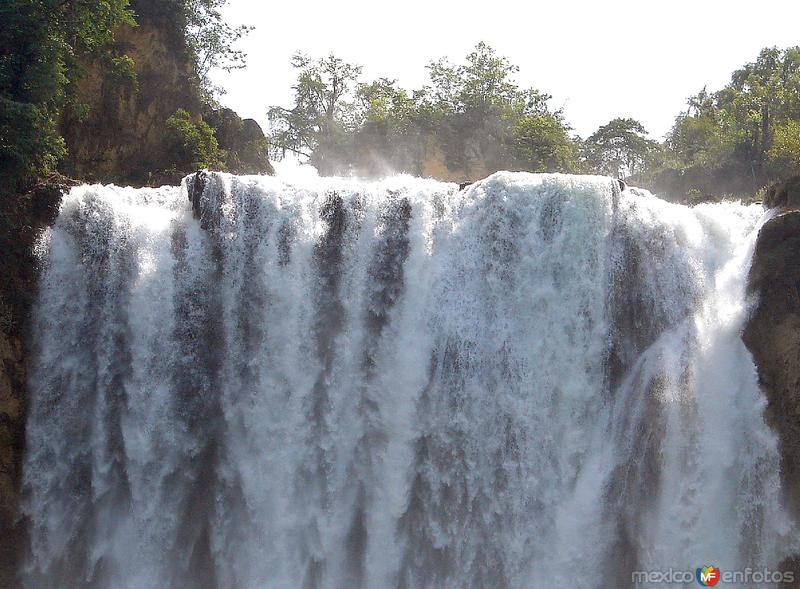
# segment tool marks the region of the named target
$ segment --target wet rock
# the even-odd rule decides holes
[[[748,289],[758,299],[743,333],[743,340],[752,354],[756,364],[760,381],[768,400],[765,418],[778,435],[782,458],[782,474],[787,494],[786,501],[792,512],[800,518],[800,211],[789,211],[778,215],[763,226],[759,234],[749,277]],[[793,202],[800,194],[783,189],[772,192],[770,204]]]
[[[55,173],[23,195],[13,195],[0,200],[0,337],[0,587],[14,587],[14,576],[23,543],[24,525],[19,521],[17,509],[25,435],[25,420],[27,412],[27,340],[28,321],[38,275],[37,261],[33,252],[34,245],[43,228],[53,223],[57,214],[62,195],[74,182]]]
[[[268,142],[261,128],[254,119],[243,119],[231,109],[222,108],[204,114],[204,120],[214,128],[216,137],[220,148],[223,152],[227,170],[236,174],[274,174],[274,170],[268,159]]]

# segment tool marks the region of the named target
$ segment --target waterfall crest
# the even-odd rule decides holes
[[[468,188],[405,177],[370,183],[344,179],[309,179],[290,184],[278,178],[208,174],[199,186],[139,190],[97,186],[73,188],[41,246],[44,269],[35,311],[24,513],[31,523],[31,547],[24,574],[26,588],[314,588],[627,587],[633,570],[776,567],[792,548],[795,528],[781,508],[778,442],[763,420],[764,398],[740,334],[749,307],[744,285],[762,210],[728,203],[684,208],[600,177],[498,173]]]

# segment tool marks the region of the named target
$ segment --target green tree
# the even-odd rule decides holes
[[[101,54],[112,39],[115,29],[122,23],[135,24],[127,0],[104,0],[93,2],[77,0],[5,0],[0,6],[0,132],[0,175],[5,179],[0,188],[0,193],[15,193],[35,178],[52,171],[65,153],[63,140],[58,132],[57,123],[60,110],[74,98],[68,81],[77,75],[79,56],[86,54]]]
[[[772,128],[775,123],[797,114],[800,103],[800,51],[797,47],[783,50],[773,47],[763,49],[754,63],[749,63],[734,72],[730,83],[716,95],[717,106],[731,118],[734,124],[733,130],[750,163],[760,170],[772,142]]]
[[[176,171],[187,173],[198,169],[220,167],[221,165],[218,143],[212,128],[199,117],[193,118],[189,112],[183,109],[179,109],[166,120],[167,135],[172,145],[170,152],[173,157],[171,165]]]
[[[762,49],[755,61],[746,64],[733,72],[729,83],[719,91],[710,93],[705,90],[689,99],[687,110],[678,116],[666,140],[667,158],[654,175],[657,179],[656,189],[685,195],[692,191],[708,196],[714,191],[744,195],[750,194],[776,177],[787,175],[797,171],[799,166],[794,158],[794,140],[795,122],[800,121],[800,46],[783,49],[773,47]]]
[[[357,92],[358,106],[356,117],[359,126],[352,141],[351,153],[355,164],[344,168],[357,168],[358,173],[370,175],[396,172],[419,173],[427,151],[432,143],[432,137],[442,120],[441,112],[434,107],[421,90],[410,93],[396,85],[397,81],[381,78],[366,84],[360,84]]]
[[[642,171],[649,156],[657,147],[657,143],[647,137],[647,132],[641,123],[631,118],[616,118],[601,127],[586,140],[584,146],[586,162],[591,170],[601,174],[623,178],[631,176]]]
[[[449,112],[469,114],[474,117],[488,114],[503,109],[521,98],[520,90],[511,77],[518,72],[518,67],[510,63],[508,59],[499,55],[487,44],[480,42],[466,58],[466,63],[459,65],[452,65],[445,59],[431,62],[428,66],[431,83],[430,92],[442,109]]]
[[[419,173],[428,159],[433,157],[437,166],[443,155],[445,167],[456,175],[472,176],[473,169],[481,172],[506,168],[541,170],[573,170],[575,149],[561,112],[549,109],[550,96],[533,88],[522,89],[512,80],[517,68],[485,43],[479,43],[462,64],[453,64],[443,58],[428,64],[429,84],[411,93],[398,87],[395,80],[380,78],[368,83],[359,83],[360,68],[333,56],[320,60],[312,60],[302,55],[295,56],[293,64],[298,71],[293,107],[272,107],[269,111],[273,157],[280,158],[287,152],[297,153],[316,165],[321,173],[356,171],[370,173],[391,170]]]
[[[666,146],[674,164],[683,167],[697,164],[702,165],[708,165],[722,157],[724,151],[728,146],[726,140],[725,130],[727,126],[723,124],[724,113],[716,106],[714,97],[707,92],[705,87],[701,92],[688,100],[688,110],[678,116],[666,139]]]
[[[559,118],[547,113],[536,113],[523,115],[516,120],[512,128],[511,137],[512,152],[525,170],[533,172],[558,171],[566,172],[574,171],[575,165],[576,148],[574,143],[570,138],[567,130]]]
[[[289,151],[322,165],[330,154],[347,141],[347,134],[354,132],[358,125],[358,111],[355,94],[361,72],[361,66],[348,63],[333,54],[321,59],[313,59],[301,53],[296,53],[292,59],[292,65],[298,72],[294,87],[294,105],[291,109],[273,105],[267,112],[271,124],[270,139],[272,146],[271,156],[281,160]]]
[[[519,70],[508,59],[498,54],[489,46],[481,41],[467,57],[464,64],[453,65],[443,58],[428,65],[431,83],[423,89],[423,96],[430,98],[437,136],[441,137],[448,161],[456,168],[469,169],[471,160],[480,160],[489,170],[520,166],[537,171],[570,169],[573,151],[562,113],[549,108],[550,96],[533,88],[521,89],[512,78]]]
[[[381,78],[372,82],[358,85],[357,95],[360,111],[356,118],[366,123],[381,123],[390,121],[401,128],[407,127],[413,120],[417,106],[413,98],[403,89],[398,87],[396,80]]]
[[[224,89],[213,84],[209,76],[214,69],[221,69],[227,71],[244,68],[246,64],[246,54],[241,50],[236,48],[236,44],[252,31],[254,27],[243,25],[234,26],[226,22],[221,14],[221,10],[229,0],[183,0],[183,8],[185,16],[185,34],[188,45],[195,58],[196,73],[204,99],[211,103],[215,103],[216,98],[224,93]]]
[[[770,174],[775,177],[782,177],[787,176],[800,170],[800,120],[791,119],[777,126],[773,132],[773,140],[768,155]]]

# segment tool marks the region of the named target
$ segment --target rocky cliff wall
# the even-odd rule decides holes
[[[743,334],[743,340],[753,356],[757,367],[760,383],[767,397],[766,419],[778,436],[782,460],[782,475],[785,492],[784,500],[795,517],[800,517],[800,177],[794,177],[769,189],[764,200],[765,207],[778,209],[778,214],[764,225],[759,233],[748,282],[749,290],[757,300]],[[782,564],[782,569],[800,572],[800,554]],[[784,587],[800,587],[799,581]]]
[[[34,246],[42,230],[55,220],[62,195],[71,182],[63,177],[53,176],[23,195],[0,200],[0,328],[0,588],[14,588],[14,572],[21,554],[24,526],[17,516],[17,505],[25,436],[25,421],[27,406],[26,381],[26,349],[28,317],[35,292],[38,273]]]
[[[177,9],[146,0],[135,0],[130,3],[137,15],[137,26],[122,25],[116,32],[110,57],[84,56],[81,65],[81,76],[73,82],[76,95],[75,105],[62,114],[61,128],[69,154],[62,167],[65,174],[85,181],[135,185],[177,184],[183,176],[196,170],[184,162],[176,161],[176,143],[181,141],[171,134],[166,121],[180,109],[190,113],[195,123],[205,121],[214,129],[224,169],[236,173],[273,174],[267,152],[267,141],[262,130],[254,120],[241,118],[232,110],[210,106],[200,92],[194,70],[194,60],[187,46]]]
[[[192,65],[185,49],[176,48],[174,39],[163,23],[140,19],[138,27],[121,26],[115,36],[114,53],[133,59],[135,77],[127,77],[104,60],[87,58],[83,64],[81,78],[76,80],[77,106],[65,114],[61,126],[69,154],[63,170],[71,176],[91,181],[102,179],[107,182],[145,184],[166,176],[165,163],[170,161],[165,134],[165,120],[179,108],[195,113],[200,111],[201,103],[191,81]]]
[[[759,234],[749,278],[749,291],[758,298],[743,335],[744,341],[755,359],[761,384],[768,399],[766,418],[779,436],[783,460],[783,474],[787,491],[786,499],[796,515],[800,516],[800,178],[795,178],[771,189],[765,198],[765,206],[778,208],[780,212],[763,226]]]

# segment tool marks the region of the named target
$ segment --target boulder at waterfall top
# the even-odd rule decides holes
[[[764,205],[768,208],[800,209],[800,175],[794,176],[783,182],[777,183],[770,187],[767,191],[764,198]]]
[[[764,224],[759,234],[749,277],[749,291],[758,296],[758,302],[743,333],[744,341],[754,357],[762,386],[768,398],[767,419],[779,436],[783,463],[782,469],[787,491],[787,500],[795,513],[800,515],[800,364],[797,360],[800,356],[800,175],[769,188],[765,198],[765,206],[779,209],[778,215]]]

